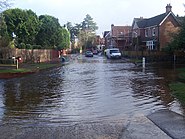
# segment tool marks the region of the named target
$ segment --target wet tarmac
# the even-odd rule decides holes
[[[27,128],[25,128],[18,126],[5,125],[0,127],[0,138],[5,139],[47,139],[100,139],[151,139],[172,139],[158,127],[142,114],[136,114],[130,117],[129,117],[125,115],[122,120],[123,121],[112,121],[100,123],[101,122],[95,123],[79,123],[74,125],[68,126],[60,126],[56,127],[50,126],[39,126],[41,127],[36,126]]]

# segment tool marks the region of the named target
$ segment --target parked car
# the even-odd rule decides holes
[[[86,51],[85,54],[86,57],[93,57],[93,53],[90,51]]]
[[[106,57],[112,59],[120,59],[121,58],[121,54],[118,48],[109,48],[111,49],[106,49],[105,52]]]
[[[93,54],[96,55],[98,54],[98,50],[96,48],[94,51],[93,49]]]

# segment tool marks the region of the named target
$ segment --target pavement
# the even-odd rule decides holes
[[[131,116],[125,115],[122,120],[116,121],[110,121],[87,123],[77,123],[73,125],[49,126],[45,125],[41,126],[34,125],[29,127],[22,127],[18,125],[6,124],[0,124],[0,139],[58,139],[172,139],[172,138],[176,139],[180,139],[185,138],[185,122],[184,117],[176,113],[172,112],[168,110],[161,110],[163,111],[158,111],[148,116],[142,115],[144,114],[137,113]]]
[[[159,127],[163,131],[168,135],[174,139],[185,139],[185,117],[181,115],[171,111],[167,110],[162,110],[158,111],[152,114],[147,116],[151,121]]]
[[[50,126],[46,125],[34,125],[26,127],[14,124],[0,122],[0,139],[185,139],[185,117],[169,110],[161,110],[151,114],[147,116],[143,115],[144,114],[137,113],[131,116],[126,115],[120,120],[96,122],[82,123],[76,123],[73,125]]]

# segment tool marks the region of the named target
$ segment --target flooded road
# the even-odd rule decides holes
[[[70,63],[60,67],[20,78],[5,80],[0,80],[0,123],[3,125],[18,125],[22,127],[50,125],[50,126],[67,125],[78,123],[83,123],[107,121],[120,120],[127,115],[131,115],[135,113],[142,113],[146,115],[161,109],[169,109],[182,114],[184,113],[183,109],[179,103],[171,96],[167,85],[171,80],[175,80],[174,72],[173,68],[155,67],[155,65],[147,66],[145,70],[132,63],[125,62],[125,60],[108,60],[101,56],[95,56],[92,58],[87,58],[83,56],[73,57],[73,59]]]

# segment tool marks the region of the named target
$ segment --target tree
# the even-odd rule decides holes
[[[81,29],[78,35],[79,40],[81,45],[83,49],[87,49],[92,48],[93,44],[93,42],[96,36],[95,37],[95,32],[98,28],[95,22],[94,22],[92,17],[88,14],[87,14],[85,18],[84,17],[84,21],[81,24]]]
[[[183,21],[181,25],[180,31],[176,34],[173,34],[173,38],[171,42],[169,44],[167,48],[165,48],[165,50],[171,53],[175,52],[173,51],[177,51],[181,50],[179,51],[183,50],[184,52],[185,48],[185,36],[184,38],[185,34],[185,17],[183,17]]]
[[[18,43],[33,44],[35,44],[35,37],[37,34],[39,30],[39,21],[37,16],[33,11],[29,10],[22,10],[17,8],[15,9],[10,9],[3,12],[3,16],[5,17],[5,21],[7,26],[7,30],[10,38],[11,36],[12,40],[13,38],[12,34],[14,33],[16,35],[16,39]]]
[[[1,13],[0,18],[0,47],[7,47],[8,46],[10,42],[10,38],[9,38],[7,30],[7,26],[4,19],[3,15]]]
[[[57,50],[60,50],[69,48],[70,44],[70,34],[68,30],[63,27],[62,26],[59,30],[59,35],[60,43],[57,48],[59,49]]]
[[[95,32],[98,28],[96,24],[93,20],[93,18],[88,14],[87,13],[86,17],[85,17],[83,22],[82,23],[82,30],[87,30],[93,32]]]
[[[6,8],[10,7],[11,3],[10,4],[10,0],[0,0],[0,11],[1,11]]]
[[[8,46],[10,42],[10,38],[9,38],[7,30],[7,26],[4,18],[2,12],[0,15],[0,47],[7,47]],[[6,8],[10,7],[11,3],[10,5],[10,0],[0,0],[0,13],[2,11]]]
[[[77,37],[81,28],[81,24],[76,24],[74,27],[71,22],[67,22],[66,25],[67,28],[70,33],[70,41],[73,43],[75,41],[75,37]]]
[[[60,44],[60,40],[58,36],[58,35],[60,31],[59,31],[61,27],[58,21],[58,19],[52,16],[46,15],[41,15],[39,18],[41,24],[40,27],[40,31],[38,33],[36,39],[37,37],[37,44],[38,44],[45,48],[54,48],[54,47],[59,45]]]

